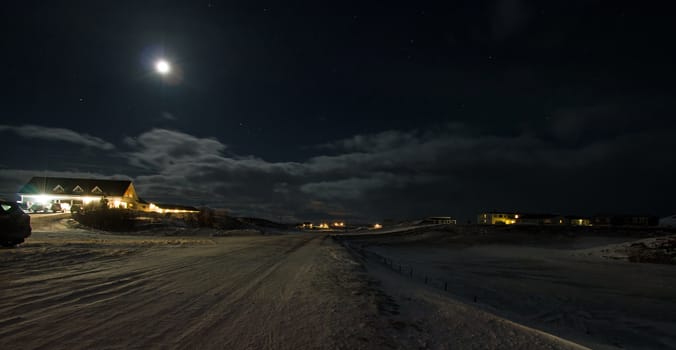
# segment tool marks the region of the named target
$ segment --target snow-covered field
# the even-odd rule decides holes
[[[76,228],[64,216],[33,217],[34,235],[20,248],[0,250],[0,349],[145,349],[149,348],[242,349],[438,349],[463,348],[574,349],[580,346],[544,332],[513,322],[486,309],[407,280],[375,264],[364,262],[324,234],[309,233],[215,237],[204,234],[180,237],[117,235]]]
[[[353,246],[364,246],[365,251],[379,254],[366,259],[367,266],[392,280],[392,294],[403,300],[428,289],[438,291],[446,284],[448,291],[441,293],[499,316],[593,348],[667,349],[676,347],[676,265],[629,262],[624,255],[611,254],[632,245],[627,241],[636,241],[637,237],[603,236],[576,237],[556,235],[535,237],[520,235],[482,238],[452,231],[446,231],[351,239]],[[652,241],[664,241],[663,237],[640,240],[649,246]],[[386,258],[393,267],[386,268],[377,256]],[[403,265],[401,275],[398,266]],[[412,279],[409,270],[414,272]]]

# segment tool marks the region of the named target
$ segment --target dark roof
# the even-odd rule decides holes
[[[195,207],[191,206],[180,205],[170,204],[161,204],[155,203],[155,206],[161,209],[183,210],[194,211],[198,211],[200,210]]]
[[[131,181],[127,180],[92,179],[74,178],[45,177],[34,177],[19,190],[19,194],[27,195],[34,194],[52,194],[57,195],[61,194],[70,195],[90,195],[123,196],[131,184]],[[103,193],[96,192],[92,192],[97,186]],[[73,190],[78,186],[81,188],[82,192]]]

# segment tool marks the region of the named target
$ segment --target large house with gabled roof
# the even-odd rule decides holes
[[[108,201],[108,205],[112,208],[139,209],[139,198],[133,185],[130,180],[90,179],[76,178],[45,177],[34,177],[19,190],[20,202],[29,207],[34,204],[59,203],[66,209],[75,204],[85,205],[91,202],[97,202],[104,198]]]
[[[20,202],[29,208],[34,204],[44,205],[58,202],[64,210],[68,210],[74,205],[84,205],[94,202],[99,202],[104,198],[107,202],[109,207],[167,214],[183,214],[200,212],[197,208],[189,206],[151,203],[139,198],[132,182],[127,180],[95,179],[51,177],[34,177],[17,192],[20,197]]]

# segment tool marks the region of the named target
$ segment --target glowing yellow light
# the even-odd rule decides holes
[[[85,205],[97,200],[99,200],[99,198],[97,197],[83,197],[82,200]]]
[[[515,214],[515,219],[518,219],[519,217],[519,215],[517,214]]]
[[[50,196],[43,194],[42,194],[35,197],[36,202],[42,204],[46,204],[52,199]]]
[[[381,229],[382,227],[382,225],[377,223],[375,224],[374,224],[373,228],[376,229]]]

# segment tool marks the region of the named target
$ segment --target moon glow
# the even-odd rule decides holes
[[[161,75],[165,75],[171,72],[171,68],[170,63],[163,59],[159,59],[161,60],[156,61],[155,66],[156,71]]]

